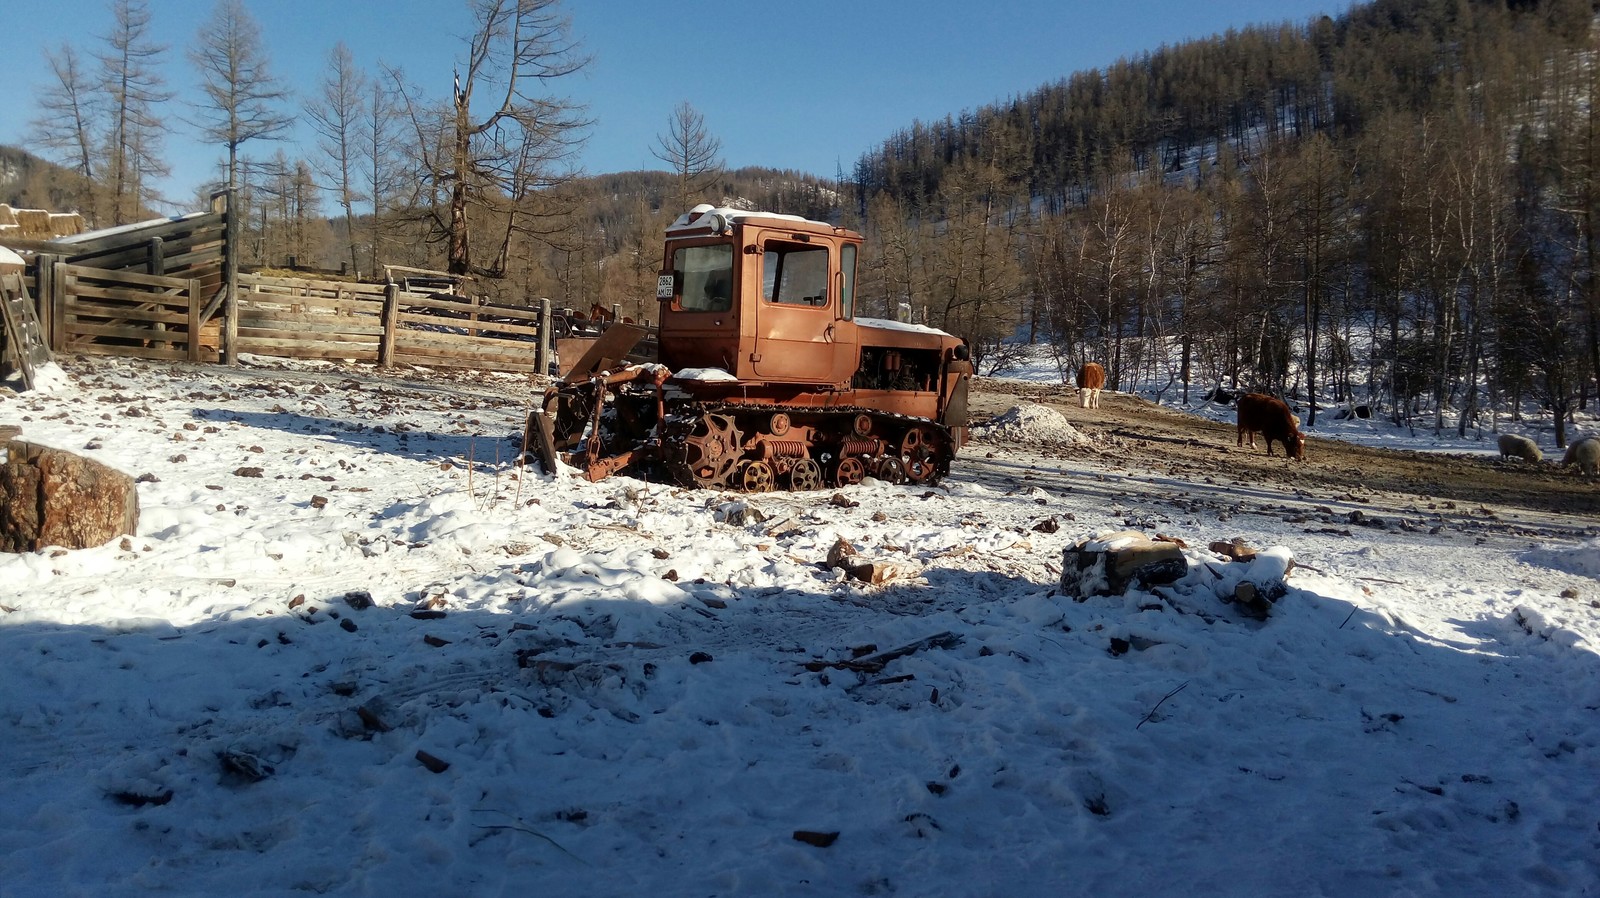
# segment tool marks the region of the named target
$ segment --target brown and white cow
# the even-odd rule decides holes
[[[1100,393],[1104,386],[1105,380],[1105,375],[1103,367],[1097,363],[1087,362],[1080,367],[1077,377],[1077,382],[1079,390],[1080,407],[1084,409],[1098,409],[1100,405]]]
[[[1293,415],[1282,400],[1265,394],[1249,393],[1237,399],[1238,435],[1237,445],[1244,445],[1248,434],[1250,448],[1255,448],[1255,436],[1258,432],[1264,437],[1268,456],[1273,454],[1272,445],[1275,441],[1283,444],[1286,457],[1304,460],[1304,436],[1298,429],[1298,417]]]

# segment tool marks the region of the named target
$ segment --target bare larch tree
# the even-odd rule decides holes
[[[143,0],[112,0],[114,21],[111,32],[104,37],[104,50],[99,54],[101,89],[107,100],[108,125],[106,171],[109,181],[112,224],[120,225],[139,218],[148,204],[159,198],[153,183],[170,172],[162,158],[163,128],[156,107],[172,98],[158,67],[167,48],[150,40],[151,13]]]
[[[225,185],[230,189],[238,187],[239,147],[252,140],[279,138],[293,121],[277,107],[288,98],[288,90],[271,74],[259,27],[240,0],[219,0],[209,20],[200,27],[190,58],[200,75],[203,98],[197,107],[203,136],[225,145],[227,152]]]
[[[657,136],[657,144],[652,150],[652,155],[673,167],[677,177],[677,201],[679,210],[686,210],[692,205],[691,200],[712,185],[723,172],[723,164],[719,156],[722,143],[707,130],[703,115],[685,101],[676,106],[670,121],[668,131]]]
[[[511,235],[523,227],[524,202],[534,191],[563,182],[560,165],[574,154],[586,126],[581,107],[569,100],[538,93],[550,81],[578,71],[587,63],[570,34],[570,21],[560,13],[559,0],[469,0],[476,26],[455,75],[449,105],[431,109],[419,99],[419,92],[394,76],[414,129],[418,181],[435,238],[446,244],[447,270],[452,273],[502,277]],[[479,222],[499,228],[494,261],[489,266],[474,265],[472,231]]]
[[[306,108],[308,119],[320,136],[318,145],[323,154],[316,167],[327,189],[336,197],[344,215],[349,259],[353,270],[359,267],[355,222],[355,204],[364,198],[356,185],[356,179],[368,92],[367,78],[356,65],[347,46],[340,41],[330,53],[320,95],[311,99]]]

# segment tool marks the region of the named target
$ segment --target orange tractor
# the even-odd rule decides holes
[[[891,482],[929,483],[944,475],[967,434],[967,393],[973,369],[965,341],[933,328],[857,315],[856,280],[861,234],[801,217],[699,206],[669,226],[656,296],[660,304],[659,363],[629,364],[622,361],[645,332],[627,325],[613,326],[529,417],[529,437],[548,471],[563,462],[578,468],[592,481],[631,467],[649,477],[694,486],[757,492],[778,488],[802,490],[857,483],[868,476]]]

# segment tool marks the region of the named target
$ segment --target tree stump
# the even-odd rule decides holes
[[[1144,587],[1176,581],[1187,573],[1187,563],[1177,543],[1154,540],[1138,531],[1122,531],[1083,539],[1064,550],[1060,588],[1062,593],[1082,600],[1092,595],[1121,595],[1132,585]]]
[[[0,445],[6,460],[0,464],[0,551],[16,553],[35,551],[50,545],[74,549],[101,545],[121,535],[136,533],[139,507],[134,478],[84,456],[15,439]]]

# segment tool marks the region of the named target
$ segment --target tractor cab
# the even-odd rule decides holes
[[[854,304],[855,274],[862,236],[852,231],[794,216],[700,206],[680,217],[668,228],[663,268],[658,280],[657,298],[662,307],[660,318],[661,363],[674,371],[718,369],[741,382],[847,388],[859,361]]]

